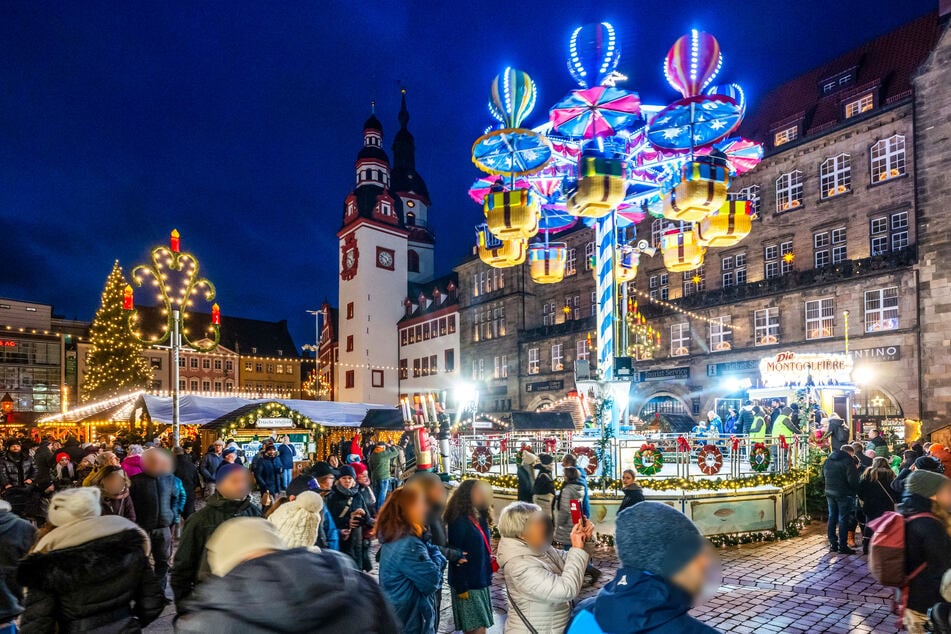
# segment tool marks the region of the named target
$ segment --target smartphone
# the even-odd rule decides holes
[[[572,524],[577,524],[582,520],[581,504],[581,500],[571,499],[570,502],[570,509]]]

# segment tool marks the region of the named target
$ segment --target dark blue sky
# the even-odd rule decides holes
[[[675,38],[693,26],[717,35],[726,59],[721,79],[742,82],[755,109],[757,96],[779,82],[936,7],[938,0],[748,1],[639,0],[635,2],[490,1],[124,2],[7,0],[0,4],[0,231],[4,261],[0,268],[0,296],[53,303],[58,313],[88,319],[93,315],[104,279],[117,257],[128,272],[176,225],[216,286],[224,313],[273,320],[288,318],[299,346],[312,338],[313,323],[304,311],[336,297],[338,229],[343,199],[353,185],[353,163],[371,98],[376,100],[388,150],[395,132],[400,85],[406,85],[419,169],[432,192],[438,268],[445,272],[469,250],[480,211],[465,192],[478,173],[468,158],[472,141],[489,122],[485,106],[489,81],[509,63],[530,72],[540,87],[533,125],[573,86],[564,64],[567,36],[577,24],[608,19],[618,28],[624,50],[620,69],[648,103],[670,102],[676,96],[662,79],[661,61]]]

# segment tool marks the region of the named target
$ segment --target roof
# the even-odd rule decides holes
[[[370,428],[379,430],[396,431],[402,431],[404,428],[404,423],[401,411],[397,408],[391,408],[387,409],[372,409],[368,410],[360,426],[361,428],[366,429]]]
[[[391,188],[392,192],[409,193],[415,193],[429,203],[429,196],[428,189],[424,181],[415,168],[415,144],[414,139],[408,128],[409,115],[406,103],[406,95],[404,89],[401,100],[401,109],[399,114],[400,128],[395,136],[392,148],[394,158]]]
[[[286,319],[273,322],[229,316],[222,313],[220,328],[220,345],[243,355],[298,358],[299,352],[289,332]],[[141,331],[144,336],[161,333],[167,318],[159,307],[136,306],[141,320]],[[210,314],[189,311],[186,326],[196,340],[203,338],[193,333],[204,333],[208,331],[211,319]]]
[[[741,126],[740,133],[747,138],[771,141],[773,135],[782,124],[792,125],[801,120],[800,138],[821,133],[843,120],[843,102],[871,90],[877,95],[877,107],[889,104],[911,95],[913,75],[936,45],[940,30],[938,13],[934,11],[870,41],[773,89],[762,98]],[[848,81],[844,82],[842,88],[823,95],[822,84],[835,78],[846,76],[851,72],[854,76]]]
[[[290,399],[250,399],[228,396],[216,397],[192,395],[183,395],[180,400],[180,424],[205,426],[211,424],[219,424],[225,420],[230,421],[254,411],[269,403],[277,403],[317,424],[332,427],[359,427],[369,409],[385,409],[383,404],[351,403]],[[155,423],[170,424],[172,420],[172,398],[143,394],[135,407],[142,406]]]
[[[532,412],[522,411],[512,411],[512,429],[516,431],[575,431],[575,425],[571,414],[567,412],[553,411]]]
[[[398,323],[415,319],[422,316],[440,311],[451,306],[458,305],[458,276],[454,271],[439,278],[423,283],[409,282],[407,286],[407,298],[411,304],[412,310],[409,314],[405,313]],[[429,300],[428,305],[422,306],[419,301],[420,295]],[[438,288],[441,297],[439,302],[433,301],[434,295]]]
[[[376,130],[382,133],[383,130],[382,125],[378,118],[375,115],[375,113],[371,113],[370,117],[366,120],[363,126],[364,131],[369,129]]]

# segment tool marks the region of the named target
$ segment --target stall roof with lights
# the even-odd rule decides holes
[[[180,419],[182,424],[202,426],[247,406],[255,406],[251,409],[275,402],[297,412],[314,423],[331,427],[359,427],[369,409],[382,409],[386,406],[375,404],[331,402],[294,399],[249,399],[237,397],[214,397],[187,395],[181,397],[180,408]],[[170,424],[172,419],[172,398],[147,395],[142,395],[142,403],[153,421]]]
[[[557,411],[528,412],[523,411],[512,411],[512,430],[517,431],[575,431],[574,419],[569,412]]]
[[[402,414],[398,408],[389,408],[387,409],[372,409],[368,410],[362,422],[361,427],[365,429],[369,428],[386,431],[400,431],[404,429],[405,425]]]

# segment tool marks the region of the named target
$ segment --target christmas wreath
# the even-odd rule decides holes
[[[491,469],[492,463],[492,456],[490,451],[487,447],[479,446],[473,450],[471,465],[476,472],[485,473]]]
[[[551,454],[554,453],[557,448],[558,443],[557,439],[553,437],[545,438],[543,442],[544,451]]]
[[[759,473],[763,473],[769,468],[771,461],[771,453],[764,443],[755,443],[751,449],[750,458],[750,465],[753,470]]]
[[[645,443],[634,454],[634,467],[639,474],[648,476],[657,474],[663,467],[664,460],[662,451],[653,444]]]
[[[572,452],[577,456],[577,465],[579,468],[584,470],[587,475],[592,475],[597,471],[598,465],[598,460],[596,452],[592,448],[584,446],[572,448]]]
[[[697,463],[702,473],[706,475],[715,475],[721,471],[723,464],[723,456],[721,451],[716,445],[708,444],[699,449],[697,457]]]

